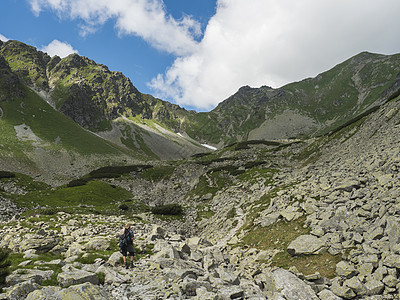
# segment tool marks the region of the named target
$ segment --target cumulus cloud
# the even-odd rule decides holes
[[[78,53],[78,51],[74,49],[71,45],[65,42],[61,42],[57,40],[53,40],[49,45],[45,46],[40,49],[41,51],[45,52],[51,56],[57,55],[62,58],[63,58],[73,53]]]
[[[116,19],[116,26],[120,35],[131,34],[141,37],[156,48],[177,55],[188,55],[195,49],[197,43],[194,37],[200,35],[200,24],[188,16],[183,17],[180,21],[167,14],[164,4],[162,0],[115,0],[111,1],[107,0],[29,0],[32,10],[37,16],[45,9],[50,9],[56,11],[61,19],[66,15],[70,18],[84,20],[80,27],[82,36],[96,32],[97,28],[110,19]]]
[[[325,1],[315,0],[294,1],[284,0],[252,0],[251,4],[246,0],[219,0],[216,14],[209,22],[202,41],[191,55],[177,58],[173,64],[166,72],[155,77],[150,84],[160,97],[171,98],[180,104],[205,109],[210,109],[244,85],[258,86],[267,85],[274,87],[315,75],[364,50],[377,52],[392,53],[400,51],[400,32],[396,15],[400,8],[400,2],[396,0],[379,1],[375,0],[329,0]]]
[[[0,34],[0,40],[4,42],[8,41],[10,39],[7,39],[4,35]]]

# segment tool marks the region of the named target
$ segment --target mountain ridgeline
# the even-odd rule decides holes
[[[74,54],[62,59],[57,56],[51,57],[35,48],[16,41],[8,41],[1,46],[0,53],[8,63],[13,73],[19,77],[26,85],[43,94],[53,107],[67,116],[83,127],[96,131],[107,131],[112,129],[111,123],[121,117],[156,121],[174,132],[185,132],[191,137],[202,142],[220,146],[237,141],[252,139],[275,139],[303,137],[327,132],[385,101],[400,88],[400,55],[387,56],[364,52],[313,78],[289,84],[277,90],[266,86],[258,88],[243,87],[235,94],[219,104],[214,110],[208,113],[196,113],[167,102],[139,92],[127,77],[87,58]]]
[[[117,147],[119,151],[132,151],[148,159],[178,159],[208,150],[200,144],[208,144],[220,148],[236,142],[250,140],[276,140],[306,138],[328,133],[377,107],[393,97],[400,90],[400,55],[382,55],[363,52],[325,72],[316,77],[289,84],[277,89],[264,86],[259,88],[243,87],[236,93],[221,103],[212,111],[198,113],[186,110],[176,105],[139,92],[128,78],[119,72],[109,70],[106,66],[76,54],[72,54],[62,59],[57,56],[51,57],[33,47],[17,41],[0,42],[1,89],[0,98],[3,103],[18,99],[26,104],[22,99],[34,97],[32,91],[50,104],[54,112],[61,113],[85,129],[96,133],[96,138],[103,139],[101,143],[110,142],[109,147]],[[14,125],[24,124],[20,115],[20,124],[14,117]],[[2,103],[2,113],[7,116],[8,112]]]

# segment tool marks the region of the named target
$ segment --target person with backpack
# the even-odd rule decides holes
[[[119,243],[120,251],[123,256],[123,259],[126,269],[129,269],[129,265],[132,269],[133,267],[133,259],[134,255],[133,240],[134,235],[133,232],[130,227],[131,227],[130,224],[126,224],[121,230],[120,232]],[[128,253],[129,251],[130,257],[130,266],[128,263],[126,257]]]

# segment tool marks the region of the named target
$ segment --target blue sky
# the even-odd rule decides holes
[[[0,0],[0,39],[17,39],[52,55],[57,54],[61,56],[75,52],[106,65],[112,70],[123,72],[142,93],[148,93],[190,109],[209,110],[234,93],[243,85],[257,87],[264,85],[279,87],[287,83],[315,76],[348,58],[362,51],[391,54],[400,52],[400,27],[397,23],[400,0],[304,0],[300,1],[280,0],[122,0]]]

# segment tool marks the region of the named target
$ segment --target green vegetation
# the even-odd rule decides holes
[[[297,269],[297,270],[305,275],[310,275],[318,272],[324,277],[329,278],[333,278],[337,275],[336,272],[336,264],[342,260],[342,255],[332,255],[327,252],[326,251],[320,254],[314,255],[296,256],[292,256],[285,251],[282,251],[275,255],[272,261],[272,265],[288,269],[294,265]]]
[[[312,274],[318,271],[324,277],[332,278],[336,276],[335,271],[335,266],[341,259],[341,255],[334,256],[326,252],[316,255],[297,256],[295,257],[291,256],[286,250],[290,243],[292,241],[300,235],[308,234],[310,230],[308,228],[304,228],[304,222],[305,218],[304,217],[291,222],[280,221],[267,227],[252,228],[243,239],[243,243],[249,246],[264,250],[269,249],[279,250],[280,252],[273,257],[272,261],[272,265],[288,269],[294,265],[297,269],[297,270],[306,275]]]
[[[14,178],[15,176],[15,174],[11,172],[5,171],[0,171],[0,179],[5,178]]]
[[[156,206],[151,208],[151,212],[154,214],[163,215],[167,215],[178,216],[183,214],[183,209],[181,205],[177,204],[165,204],[167,205],[162,205]]]
[[[21,148],[19,140],[15,139],[15,131],[13,127],[7,128],[9,126],[15,126],[24,124],[30,128],[34,133],[38,137],[44,141],[44,146],[50,147],[54,150],[61,150],[61,145],[55,141],[60,140],[64,149],[76,151],[81,154],[122,154],[109,143],[85,130],[63,114],[56,111],[31,90],[25,87],[26,95],[24,99],[17,99],[7,102],[1,102],[0,106],[5,113],[1,121],[0,126],[4,128],[8,137],[7,147],[12,147],[16,150]],[[14,141],[10,140],[14,137]],[[30,144],[26,141],[25,144]]]
[[[131,193],[121,188],[103,182],[95,181],[91,181],[86,184],[87,185],[71,187],[62,186],[53,190],[43,190],[33,191],[23,195],[12,195],[12,197],[19,206],[26,207],[32,209],[37,207],[37,206],[56,209],[60,211],[75,213],[91,213],[116,214],[119,212],[119,203],[132,197]]]
[[[169,165],[165,165],[163,166],[155,166],[152,168],[146,168],[144,171],[140,172],[140,176],[144,179],[150,181],[158,182],[159,181],[170,178],[173,173],[174,172],[176,167],[174,166]]]

